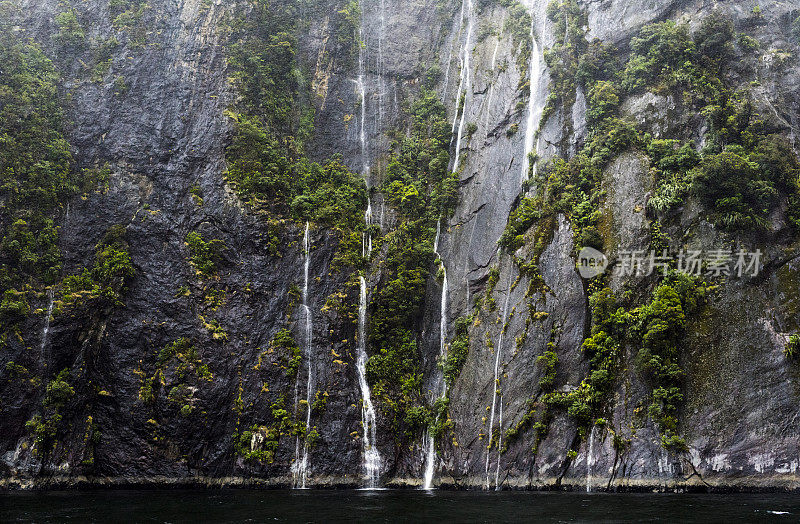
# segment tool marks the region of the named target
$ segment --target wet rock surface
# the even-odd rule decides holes
[[[269,352],[271,341],[282,328],[304,337],[297,290],[303,281],[302,229],[296,225],[280,227],[278,255],[268,249],[271,224],[246,208],[225,181],[224,151],[230,131],[224,112],[234,96],[226,79],[222,22],[229,7],[222,2],[156,0],[145,17],[148,45],[136,48],[125,41],[114,52],[111,74],[98,83],[82,77],[78,62],[59,62],[51,37],[58,1],[23,0],[23,26],[54,56],[70,98],[68,136],[82,167],[108,162],[112,171],[108,190],[73,200],[60,222],[65,273],[77,273],[93,260],[95,246],[112,224],[125,224],[136,274],[119,308],[54,316],[43,344],[44,314],[30,316],[2,356],[46,378],[66,368],[87,379],[74,383],[76,401],[65,415],[65,433],[45,460],[32,454],[33,439],[24,424],[41,408],[42,390],[0,368],[0,486],[206,485],[291,486],[296,439],[282,435],[271,462],[245,461],[235,451],[235,435],[271,421],[274,399],[265,390],[283,391],[290,406],[297,382],[302,396],[310,363],[315,392],[328,396],[326,406],[311,413],[320,438],[310,451],[310,486],[361,485],[361,405],[355,365],[358,278],[351,270],[331,267],[339,243],[335,232],[312,227],[308,303],[313,315],[312,360],[303,359],[297,378],[286,374],[282,355]],[[777,238],[742,238],[774,260],[759,278],[730,282],[715,293],[706,312],[690,321],[681,364],[686,372],[679,428],[690,450],[678,456],[662,450],[659,432],[644,416],[649,389],[636,369],[635,348],[625,348],[624,370],[613,394],[612,417],[569,457],[567,452],[578,440],[574,420],[558,412],[536,451],[534,433],[526,430],[502,452],[488,446],[491,405],[501,434],[519,422],[542,392],[540,357],[552,343],[559,362],[556,385],[567,390],[578,386],[589,366],[580,346],[589,329],[588,290],[575,269],[573,231],[561,215],[537,265],[544,286],[530,286],[530,279],[496,244],[521,193],[527,99],[511,36],[502,33],[477,39],[480,22],[501,28],[509,10],[495,5],[472,11],[478,23],[472,41],[471,89],[464,96],[465,119],[477,127],[463,143],[459,206],[444,223],[439,249],[449,277],[448,333],[458,318],[472,314],[476,298],[493,298],[496,308],[473,317],[467,361],[449,394],[452,432],[441,439],[437,485],[480,488],[496,481],[509,488],[680,489],[797,488],[800,442],[798,368],[782,354],[788,335],[800,329],[800,265],[795,246],[776,247]],[[343,56],[333,26],[341,1],[315,3],[299,49],[314,78],[316,125],[312,155],[319,160],[339,152],[352,170],[379,179],[390,142],[385,133],[402,124],[403,110],[434,63],[445,73],[437,85],[453,119],[457,115],[459,62],[466,36],[459,2],[380,0],[363,7],[366,97],[362,102],[355,84],[357,65]],[[650,220],[643,209],[652,184],[646,158],[629,152],[614,160],[603,174],[605,223],[615,241],[609,254],[648,247]],[[587,2],[589,35],[615,44],[625,41],[645,23],[670,18],[691,20],[711,10],[711,2]],[[793,139],[800,127],[800,70],[796,62],[778,69],[766,54],[752,66],[760,82],[753,90],[770,127]],[[662,135],[680,129],[686,138],[700,137],[702,121],[686,115],[677,101],[653,94],[623,101],[622,113]],[[424,469],[423,439],[401,447],[379,413],[377,434],[386,485],[418,485]],[[142,401],[142,381],[158,372],[158,351],[183,336],[191,340],[214,378],[181,380],[174,365],[163,370],[160,395],[154,404]],[[582,92],[569,115],[553,115],[539,132],[540,164],[583,141],[586,126],[585,97]],[[427,381],[437,370],[441,289],[431,277],[419,335]],[[223,262],[213,278],[196,275],[184,240],[191,230],[225,242]],[[689,208],[683,223],[668,233],[677,248],[708,248],[724,242],[719,233]],[[771,1],[761,7],[769,22],[754,32],[765,50],[786,47],[793,7]],[[113,33],[106,1],[92,0],[75,6],[88,35],[101,39]],[[542,48],[554,42],[542,0],[532,4]],[[741,25],[750,17],[751,4],[727,3],[721,6]],[[366,103],[369,148],[361,154],[359,104]],[[185,382],[192,391],[190,402],[170,402],[170,389]],[[550,77],[546,70],[532,90],[534,97],[546,97]],[[209,288],[224,291],[224,300],[214,308],[206,299]],[[617,279],[611,287],[642,292],[635,280]],[[486,293],[491,268],[497,268],[496,287]],[[564,136],[563,120],[572,120],[573,136]],[[91,425],[101,434],[94,443],[87,436]],[[388,227],[393,217],[389,209],[379,218]],[[379,271],[367,279],[370,287],[379,283]],[[194,186],[202,196],[202,206],[192,198]],[[126,91],[113,83],[122,76]],[[213,320],[225,333],[208,328]]]

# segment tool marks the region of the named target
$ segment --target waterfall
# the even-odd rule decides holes
[[[366,136],[366,93],[363,76],[363,50],[360,54],[359,63],[359,74],[356,83],[359,90],[361,102],[361,121],[359,138],[361,147],[362,165],[362,173],[367,180],[369,176],[370,168],[367,149]]]
[[[453,136],[450,143],[452,147],[452,139],[455,138],[457,126],[459,121],[459,112],[464,110],[461,106],[460,100],[460,96],[463,89],[463,73],[460,78],[458,89],[456,93],[456,110],[454,113],[453,120],[451,128],[451,133]],[[459,55],[459,67],[462,72],[463,70],[463,58]]]
[[[499,375],[503,341],[507,316],[509,300],[511,292],[510,286],[511,282],[511,273],[510,271],[506,288],[506,296],[503,309],[502,316],[501,330],[495,350],[495,361],[494,370],[493,393],[488,429],[489,428],[485,469],[486,480],[485,487],[488,491],[490,487],[490,475],[489,470],[494,420],[497,405],[499,384],[500,384]],[[500,411],[501,415],[499,431],[502,439],[502,394],[500,394]],[[498,442],[498,451],[497,455],[498,465],[498,471],[495,477],[499,477],[500,447],[500,443]]]
[[[441,360],[446,354],[447,324],[447,304],[448,286],[447,271],[444,263],[438,250],[441,231],[441,222],[438,222],[436,235],[434,243],[434,252],[440,261],[443,274],[443,279],[440,306],[440,347],[439,356]],[[435,470],[436,457],[434,436],[430,429],[426,433],[425,437],[426,457],[426,462],[423,489],[431,489],[433,486],[433,478]],[[445,397],[446,393],[446,383],[442,377],[438,375],[434,388],[440,384],[440,389],[439,398]]]
[[[369,191],[371,184],[370,177],[371,173],[370,152],[367,129],[367,91],[365,80],[366,49],[364,43],[364,19],[362,2],[359,2],[359,7],[362,13],[357,37],[361,44],[359,49],[357,85],[361,102],[360,115],[360,126],[359,137],[362,161],[362,175]],[[377,47],[377,59],[376,66],[379,78],[377,118],[379,124],[383,122],[383,98],[384,92],[383,65],[383,41],[385,30],[385,0],[380,0],[379,33]],[[373,214],[371,204],[371,199],[368,194],[367,207],[364,214],[366,229],[362,237],[362,256],[367,259],[371,255],[372,247],[371,233],[369,229],[372,224]],[[380,125],[376,125],[375,132],[380,133]]]
[[[495,490],[500,491],[500,486],[499,479],[501,460],[500,462],[500,457],[502,446],[502,439],[503,435],[502,431],[503,423],[503,414],[504,410],[503,401],[503,397],[502,392],[499,396],[499,406],[498,429],[499,429],[498,436],[498,440],[497,447],[498,451],[496,468],[495,475]]]
[[[383,99],[386,87],[385,76],[385,67],[383,53],[383,41],[385,37],[385,25],[386,21],[385,12],[385,0],[380,0],[379,9],[380,9],[378,46],[377,44],[378,56],[377,60],[378,68],[377,67],[380,84],[378,95],[379,93],[378,112],[378,122],[382,124],[384,116],[384,104]]]
[[[357,368],[359,385],[361,390],[362,402],[363,454],[363,464],[367,488],[377,488],[381,464],[381,457],[376,444],[376,414],[371,398],[371,392],[366,379],[366,365],[367,361],[366,342],[366,325],[367,291],[365,278],[360,276],[360,295],[358,325]]]
[[[295,460],[293,466],[294,486],[305,489],[309,466],[308,459],[309,446],[307,437],[311,426],[311,411],[313,380],[312,348],[313,328],[313,321],[310,307],[308,305],[308,293],[309,273],[311,257],[310,248],[310,225],[307,221],[303,241],[304,271],[304,282],[302,290],[302,308],[304,320],[304,359],[307,363],[306,408],[305,438],[301,449],[299,435],[296,441]],[[297,391],[297,384],[295,390]]]
[[[41,340],[40,354],[42,359],[42,363],[46,363],[46,359],[44,357],[44,353],[47,341],[50,325],[52,313],[54,305],[54,290],[52,286],[48,290],[48,306],[46,314]]]
[[[373,216],[370,196],[368,196],[367,204],[367,208],[364,215],[366,228],[365,232],[362,235],[362,257],[367,258],[371,257],[372,247],[372,241],[370,227],[372,224],[372,218]]]
[[[446,95],[448,90],[451,65],[452,60],[453,43],[451,39],[448,54],[448,58],[447,67],[445,73],[445,78],[443,94]],[[461,12],[459,18],[459,25],[458,34],[460,35],[463,26],[465,6],[466,0],[462,0]],[[456,110],[453,127],[453,132],[455,129],[455,119],[458,113]],[[459,93],[461,88],[459,87]]]
[[[466,117],[466,96],[471,92],[470,79],[470,60],[471,50],[470,50],[473,26],[472,5],[472,0],[465,0],[462,4],[462,11],[464,7],[466,3],[467,26],[467,33],[461,61],[462,67],[460,85],[457,96],[458,107],[461,109],[461,116],[456,139],[455,156],[453,164],[453,171],[459,170],[461,145]],[[463,105],[460,103],[462,94],[463,93],[465,97],[465,101]]]
[[[531,30],[530,28],[531,49],[529,77],[529,87],[530,87],[524,147],[524,152],[520,180],[521,185],[528,179],[530,175],[536,176],[537,170],[536,162],[530,165],[531,153],[538,151],[539,143],[537,128],[538,126],[537,119],[540,119],[544,107],[540,100],[536,95],[536,90],[540,82],[542,70],[540,47],[537,41],[534,29],[535,21],[535,13],[531,13]],[[534,150],[534,140],[536,137],[536,149]]]
[[[592,426],[589,437],[589,442],[586,463],[587,472],[586,473],[586,491],[591,493],[591,484],[592,472],[594,449],[594,430],[596,429]]]

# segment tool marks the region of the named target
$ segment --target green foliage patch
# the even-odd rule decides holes
[[[307,73],[297,59],[298,6],[251,1],[246,12],[237,13],[228,20],[229,36],[226,48],[231,80],[239,95],[237,101],[228,113],[234,128],[232,139],[226,151],[227,179],[242,200],[255,210],[274,220],[290,218],[300,222],[311,221],[338,231],[342,241],[340,259],[357,263],[356,250],[347,240],[354,231],[364,230],[363,212],[367,201],[367,188],[362,177],[349,171],[337,155],[322,163],[311,162],[307,157],[305,147],[314,129],[314,109],[310,102],[310,85]],[[357,13],[347,7],[341,15],[352,23],[358,22]]]
[[[369,347],[377,349],[367,363],[367,375],[378,405],[397,429],[397,434],[405,433],[410,436],[432,422],[434,417],[426,406],[422,385],[421,358],[414,334],[423,308],[426,285],[433,260],[433,245],[436,221],[452,212],[457,196],[457,175],[448,171],[450,131],[445,109],[435,93],[424,88],[409,108],[409,133],[396,132],[382,190],[388,201],[397,211],[400,221],[396,229],[388,233],[383,240],[385,251],[381,283],[372,296],[368,337]]]

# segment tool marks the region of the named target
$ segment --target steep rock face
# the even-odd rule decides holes
[[[98,0],[74,6],[90,39],[121,38],[110,71],[99,81],[88,80],[79,61],[63,56],[51,40],[58,1],[22,1],[23,27],[49,51],[64,74],[70,120],[68,135],[81,166],[109,162],[112,172],[108,190],[71,201],[60,221],[66,273],[76,273],[93,260],[95,246],[112,224],[125,224],[136,272],[120,308],[54,316],[43,341],[45,314],[31,316],[20,329],[22,341],[8,341],[7,358],[46,378],[65,368],[73,370],[76,403],[54,450],[44,459],[32,453],[33,438],[24,426],[41,404],[42,391],[2,371],[2,470],[5,486],[57,482],[205,482],[292,485],[298,445],[294,436],[280,435],[271,460],[246,460],[235,447],[246,430],[253,430],[245,451],[261,451],[276,409],[288,407],[304,394],[310,364],[314,389],[328,400],[311,415],[319,436],[309,453],[309,485],[361,485],[360,395],[355,368],[357,285],[352,270],[332,267],[338,244],[335,232],[312,227],[308,298],[313,317],[312,358],[303,358],[296,376],[286,372],[286,355],[271,346],[279,330],[288,329],[303,348],[304,322],[298,291],[304,280],[303,228],[287,224],[279,232],[280,256],[269,250],[272,224],[243,205],[223,178],[229,124],[223,113],[233,98],[226,76],[223,21],[231,6],[198,0],[154,2],[143,18],[146,45],[132,45],[132,37],[113,27],[108,3]],[[403,109],[435,64],[439,70],[438,89],[451,114],[455,133],[464,121],[459,151],[454,137],[450,158],[458,158],[460,204],[444,221],[438,250],[448,273],[447,332],[453,334],[456,319],[473,314],[467,359],[448,394],[450,427],[439,440],[436,483],[473,488],[579,486],[610,489],[696,486],[795,487],[798,481],[797,368],[782,355],[787,335],[799,329],[797,252],[779,247],[780,230],[770,238],[741,238],[742,245],[761,247],[769,262],[760,278],[725,283],[699,318],[690,319],[681,363],[686,373],[679,427],[690,451],[679,455],[663,450],[657,428],[641,413],[652,390],[636,368],[636,348],[626,347],[607,422],[581,440],[576,422],[564,412],[554,413],[542,435],[532,425],[540,420],[547,368],[539,358],[550,350],[558,358],[554,384],[562,392],[578,387],[589,366],[580,346],[590,329],[587,283],[575,272],[573,226],[560,214],[543,240],[532,229],[515,257],[536,261],[536,272],[526,272],[496,245],[524,188],[527,142],[533,137],[540,167],[555,156],[573,154],[586,137],[586,97],[579,91],[569,113],[559,108],[541,123],[527,118],[532,108],[541,112],[551,82],[540,56],[519,60],[519,38],[504,29],[514,10],[499,3],[374,0],[361,3],[362,65],[336,42],[339,2],[317,2],[301,14],[311,20],[298,36],[301,58],[311,72],[316,113],[312,157],[322,159],[340,152],[349,168],[378,184],[391,142],[386,133],[403,127]],[[787,35],[797,10],[776,1],[761,7],[767,22],[754,30],[764,52],[751,67],[760,84],[751,88],[759,111],[773,130],[794,138],[800,112],[797,62],[775,68],[777,49],[792,48]],[[603,171],[603,223],[610,239],[607,255],[649,246],[651,220],[644,208],[653,183],[646,158],[625,152]],[[710,14],[710,2],[586,2],[589,36],[623,46],[645,23]],[[701,139],[705,121],[668,97],[650,93],[622,101],[621,111],[654,135]],[[378,435],[385,484],[418,485],[426,464],[423,437],[405,443],[379,414]],[[436,383],[442,297],[439,281],[430,277],[419,334],[427,383]],[[668,234],[671,248],[713,248],[728,241],[690,207]],[[159,351],[182,337],[190,338],[214,378],[180,378],[176,360],[159,365]],[[197,275],[184,240],[192,230],[226,245],[215,276]],[[526,3],[540,51],[556,41],[543,0]],[[719,6],[741,25],[751,19],[752,4],[731,1]],[[647,292],[641,279],[612,277],[614,291]],[[392,226],[394,215],[377,194],[373,209],[382,228]],[[145,381],[158,375],[161,385],[154,403],[141,398]],[[180,402],[168,400],[172,388],[187,383],[192,393]],[[367,279],[370,290],[380,282],[380,263]],[[541,74],[529,85],[533,59],[541,61]],[[210,289],[225,291],[219,306],[207,298]],[[283,405],[265,391],[284,392]],[[86,437],[96,427],[98,441]]]
[[[495,435],[506,432],[531,412],[527,399],[540,400],[541,366],[535,366],[535,358],[544,353],[553,324],[567,328],[556,339],[559,359],[557,384],[576,388],[583,374],[580,348],[587,319],[582,310],[589,295],[581,289],[571,292],[567,275],[548,281],[547,273],[574,272],[568,237],[560,225],[538,265],[549,289],[545,310],[550,313],[545,322],[526,327],[512,317],[522,309],[519,288],[526,288],[524,275],[514,289],[516,275],[510,275],[508,256],[498,254],[493,241],[499,237],[512,204],[519,193],[518,166],[525,153],[517,134],[508,139],[503,131],[513,122],[525,123],[513,102],[525,94],[503,76],[516,74],[511,67],[497,77],[484,62],[494,46],[491,37],[475,46],[475,89],[466,96],[466,112],[478,125],[465,161],[461,204],[449,224],[444,257],[453,282],[464,282],[450,288],[450,319],[472,312],[465,304],[483,289],[490,266],[499,266],[500,276],[492,297],[498,306],[488,323],[481,312],[471,331],[471,354],[450,396],[455,444],[444,443],[443,482],[476,487],[564,485],[589,485],[595,488],[693,486],[796,486],[798,430],[791,421],[796,415],[796,368],[783,355],[787,334],[795,331],[796,307],[783,290],[796,270],[796,252],[789,248],[783,256],[773,251],[775,270],[768,266],[758,281],[730,282],[716,294],[708,311],[690,321],[687,348],[681,361],[686,368],[686,404],[679,417],[690,452],[677,456],[662,450],[657,430],[642,419],[641,406],[650,393],[636,369],[636,348],[626,348],[625,371],[614,397],[613,417],[607,429],[595,429],[580,443],[569,419],[557,414],[543,442],[534,443],[535,431],[531,430],[499,456],[500,468],[496,470],[496,450],[489,444],[492,392],[497,391],[503,419]],[[601,221],[607,254],[613,261],[622,250],[649,249],[651,220],[645,209],[653,187],[647,158],[625,153],[607,167],[602,178],[606,201]],[[769,55],[787,44],[784,24],[793,17],[791,9],[777,4],[763,7],[766,21],[754,32],[766,53],[752,67],[765,89],[757,85],[753,95],[770,127],[793,138],[797,96],[787,93],[769,65]],[[622,46],[643,24],[668,18],[699,24],[697,15],[711,13],[710,4],[682,2],[650,3],[603,2],[586,4],[589,36]],[[622,100],[622,112],[656,137],[679,136],[701,140],[705,121],[668,97],[647,93]],[[668,231],[671,252],[682,248],[713,250],[732,241],[700,218],[696,209],[684,214],[683,228]],[[555,152],[550,145],[561,144],[563,116],[556,113],[541,127],[538,155],[545,160]],[[575,143],[581,143],[586,124],[584,95],[579,89],[571,114],[573,133],[565,147],[574,154]],[[720,7],[742,27],[753,28],[752,6],[732,4]],[[613,275],[609,284],[613,290],[646,293],[639,278]],[[488,125],[477,116],[488,95],[479,87],[494,83],[495,87]],[[546,48],[553,43],[546,19],[536,34]],[[769,242],[744,235],[737,244],[765,249]],[[499,375],[493,371],[500,338],[515,349],[503,348]],[[544,256],[557,245],[566,250],[558,261]],[[499,61],[512,60],[508,44],[502,42]],[[615,438],[631,439],[628,448],[615,447]],[[782,71],[791,79],[798,73],[796,64]],[[580,445],[573,459],[566,453],[576,442]],[[533,5],[532,13],[543,17],[543,6]],[[509,303],[510,321],[502,310]],[[502,16],[483,13],[487,20]],[[429,308],[439,308],[433,298]]]
[[[110,162],[112,172],[108,190],[69,203],[63,219],[61,239],[66,272],[76,272],[93,258],[94,246],[112,224],[125,224],[136,274],[125,297],[125,304],[99,319],[81,318],[80,314],[54,316],[46,341],[40,341],[42,317],[34,318],[25,335],[46,347],[49,358],[40,364],[18,343],[8,359],[42,371],[42,376],[66,368],[90,370],[73,385],[84,405],[70,420],[71,430],[43,465],[31,456],[24,425],[38,405],[21,401],[27,391],[18,384],[8,384],[3,437],[7,474],[22,477],[51,473],[99,475],[126,479],[212,477],[258,475],[277,483],[292,483],[288,465],[297,457],[294,437],[281,438],[272,465],[254,469],[235,458],[231,437],[272,418],[271,406],[261,393],[267,384],[290,395],[296,380],[283,370],[284,355],[271,355],[270,342],[281,328],[289,328],[301,341],[303,317],[294,291],[303,285],[302,229],[288,228],[280,235],[281,257],[269,253],[269,224],[246,211],[222,178],[228,124],[223,114],[230,98],[225,73],[225,59],[220,42],[225,6],[198,2],[152,4],[141,23],[147,26],[146,45],[136,47],[125,41],[114,52],[110,78],[124,78],[126,92],[118,94],[112,81],[92,82],[68,75],[64,86],[72,95],[70,136],[82,164]],[[355,310],[323,310],[328,296],[342,288],[349,275],[331,271],[330,264],[338,244],[330,232],[312,230],[308,304],[313,312],[312,369],[315,390],[328,396],[327,408],[312,419],[322,438],[308,460],[321,479],[345,477],[358,471],[360,446],[349,434],[359,429],[358,389],[355,380],[353,346]],[[159,369],[156,358],[161,348],[182,337],[191,339],[214,378],[191,384],[191,416],[180,416],[180,407],[165,399],[172,387],[184,382],[164,369],[160,396],[152,405],[141,401],[141,386]],[[191,267],[185,239],[190,230],[224,242],[226,247],[216,275],[202,277]],[[110,24],[108,6],[102,2],[80,6],[81,19],[93,38],[123,37]],[[47,22],[60,7],[48,2],[24,4],[29,31],[47,45],[50,28]],[[87,416],[103,435],[96,447],[86,441]],[[296,381],[304,386],[309,362],[304,358]],[[222,291],[221,305],[208,303],[210,289]],[[351,287],[346,300],[357,302],[358,290]],[[72,71],[81,68],[72,62],[60,64]],[[201,206],[192,194],[202,195]]]

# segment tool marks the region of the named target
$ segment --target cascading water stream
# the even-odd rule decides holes
[[[371,257],[372,247],[372,241],[370,227],[372,223],[373,216],[370,196],[368,196],[367,204],[367,208],[364,216],[365,220],[366,230],[362,236],[362,257],[367,258]]]
[[[356,82],[359,92],[361,104],[360,111],[360,129],[359,134],[362,162],[362,173],[369,193],[371,170],[367,128],[367,92],[365,82],[365,74],[366,52],[364,44],[359,46],[358,75]],[[377,50],[377,68],[381,85],[378,90],[379,101],[378,106],[378,122],[382,123],[383,115],[383,48],[382,44],[385,28],[385,0],[380,1],[380,17],[379,34]],[[372,241],[370,228],[373,216],[370,197],[368,196],[367,207],[365,211],[365,219],[366,229],[362,237],[362,256],[367,259],[371,255],[372,247]],[[359,42],[364,42],[364,28],[363,8],[360,1],[359,6],[362,15],[357,36]],[[378,128],[375,132],[381,132]]]
[[[538,150],[539,144],[537,129],[537,120],[541,118],[544,107],[541,98],[536,96],[538,86],[540,82],[542,72],[541,55],[534,28],[536,17],[532,12],[530,33],[531,49],[529,77],[529,84],[530,88],[523,159],[520,180],[521,185],[530,178],[535,178],[537,171],[537,163],[535,162],[531,165],[531,154]],[[534,140],[536,140],[536,149],[534,149]]]
[[[446,351],[447,327],[447,307],[448,285],[447,272],[446,267],[438,251],[441,231],[441,224],[439,221],[434,244],[434,252],[440,262],[443,273],[443,278],[441,299],[440,306],[440,345],[439,358],[444,358]],[[425,436],[426,458],[426,463],[423,486],[424,489],[432,489],[433,485],[433,477],[435,472],[436,456],[434,435],[428,430]],[[434,387],[439,387],[440,391],[438,397],[442,398],[446,396],[447,388],[446,383],[440,375]]]
[[[586,477],[586,491],[591,493],[591,487],[592,471],[594,456],[594,432],[595,428],[593,425],[589,436],[589,442],[586,461],[586,466],[587,470]]]
[[[304,267],[304,283],[302,291],[302,308],[304,319],[304,359],[307,363],[306,408],[305,437],[301,448],[299,435],[296,441],[295,459],[293,473],[295,487],[306,488],[306,484],[309,466],[308,455],[309,447],[307,438],[311,427],[311,412],[313,377],[312,350],[313,328],[313,322],[311,310],[308,304],[308,293],[309,273],[311,257],[310,248],[310,225],[307,221],[303,241]]]
[[[378,93],[379,97],[378,108],[378,120],[379,124],[383,124],[384,112],[384,104],[383,100],[386,88],[385,75],[385,67],[383,53],[383,41],[385,37],[385,26],[386,22],[385,9],[385,0],[380,0],[379,7],[379,31],[377,48],[378,52],[377,65],[378,63],[378,76],[380,84]]]
[[[500,412],[502,418],[502,393],[498,394],[499,386],[499,375],[503,341],[507,317],[509,300],[511,292],[510,286],[511,282],[511,273],[509,273],[508,281],[506,287],[506,296],[503,307],[501,329],[497,345],[495,351],[495,357],[493,391],[492,403],[490,412],[488,441],[487,446],[487,453],[485,467],[486,482],[485,483],[485,489],[490,489],[490,475],[489,470],[494,421],[498,398],[500,396]],[[498,451],[497,455],[498,465],[496,476],[496,483],[499,476],[500,446],[500,442],[498,441]],[[499,430],[500,440],[502,437],[502,419],[501,417]]]
[[[54,289],[51,287],[48,291],[48,306],[46,314],[45,319],[41,340],[40,353],[43,364],[47,362],[44,354],[47,341],[54,304]]]
[[[498,437],[497,447],[498,451],[497,461],[495,475],[495,490],[499,491],[500,489],[499,477],[500,473],[500,464],[501,466],[500,456],[502,448],[502,440],[503,434],[502,430],[503,426],[503,415],[504,411],[503,398],[502,392],[499,396]]]
[[[367,287],[364,277],[360,277],[360,294],[358,327],[357,368],[359,385],[361,390],[362,402],[363,454],[363,463],[365,479],[365,487],[374,489],[378,486],[381,464],[381,457],[376,444],[376,414],[371,398],[371,392],[366,379],[366,365],[367,361],[366,338]]]
[[[446,95],[448,91],[449,84],[450,72],[452,62],[452,58],[453,44],[451,39],[448,55],[448,60],[445,75],[444,87],[443,92]],[[461,12],[459,18],[459,25],[458,34],[460,35],[461,31],[463,27],[465,4],[465,0],[462,0]],[[454,116],[454,121],[452,131],[455,131],[455,124],[458,114],[457,110]],[[460,85],[459,92],[460,92],[461,87]]]
[[[463,88],[463,73],[460,78],[458,89],[456,95],[456,110],[454,114],[451,129],[451,147],[452,145],[452,141],[456,136],[456,130],[458,125],[459,119],[459,114],[463,109],[460,98]],[[463,72],[463,58],[459,55],[459,67]]]
[[[382,459],[376,444],[376,414],[371,398],[371,392],[366,379],[366,366],[368,358],[366,348],[367,287],[365,278],[360,276],[360,291],[357,358],[356,364],[362,400],[363,463],[365,487],[373,489],[378,487]],[[365,23],[363,2],[359,0],[361,18],[357,36],[359,41],[358,76],[356,82],[361,100],[359,137],[362,161],[362,173],[368,190],[367,205],[364,215],[366,229],[362,236],[362,256],[369,260],[372,250],[372,237],[373,211],[369,192],[371,185],[371,174],[369,134],[367,130],[368,106],[366,76],[367,48],[364,32]],[[377,93],[378,97],[377,112],[373,111],[373,118],[377,118],[374,127],[374,136],[379,136],[383,126],[385,85],[383,44],[386,23],[385,0],[379,0],[379,18],[376,59],[375,65],[378,76]],[[381,202],[381,211],[380,222],[383,227],[383,202]],[[396,101],[396,86],[395,88],[395,105]]]
[[[473,27],[472,4],[472,0],[465,0],[462,6],[462,10],[466,3],[467,29],[466,39],[463,49],[461,64],[462,64],[461,79],[458,94],[458,105],[461,110],[461,116],[458,128],[456,139],[455,155],[453,165],[453,171],[458,171],[460,164],[460,157],[461,145],[466,119],[466,100],[471,90],[470,62],[471,52],[471,42]],[[462,95],[464,96],[464,104],[460,104]]]

